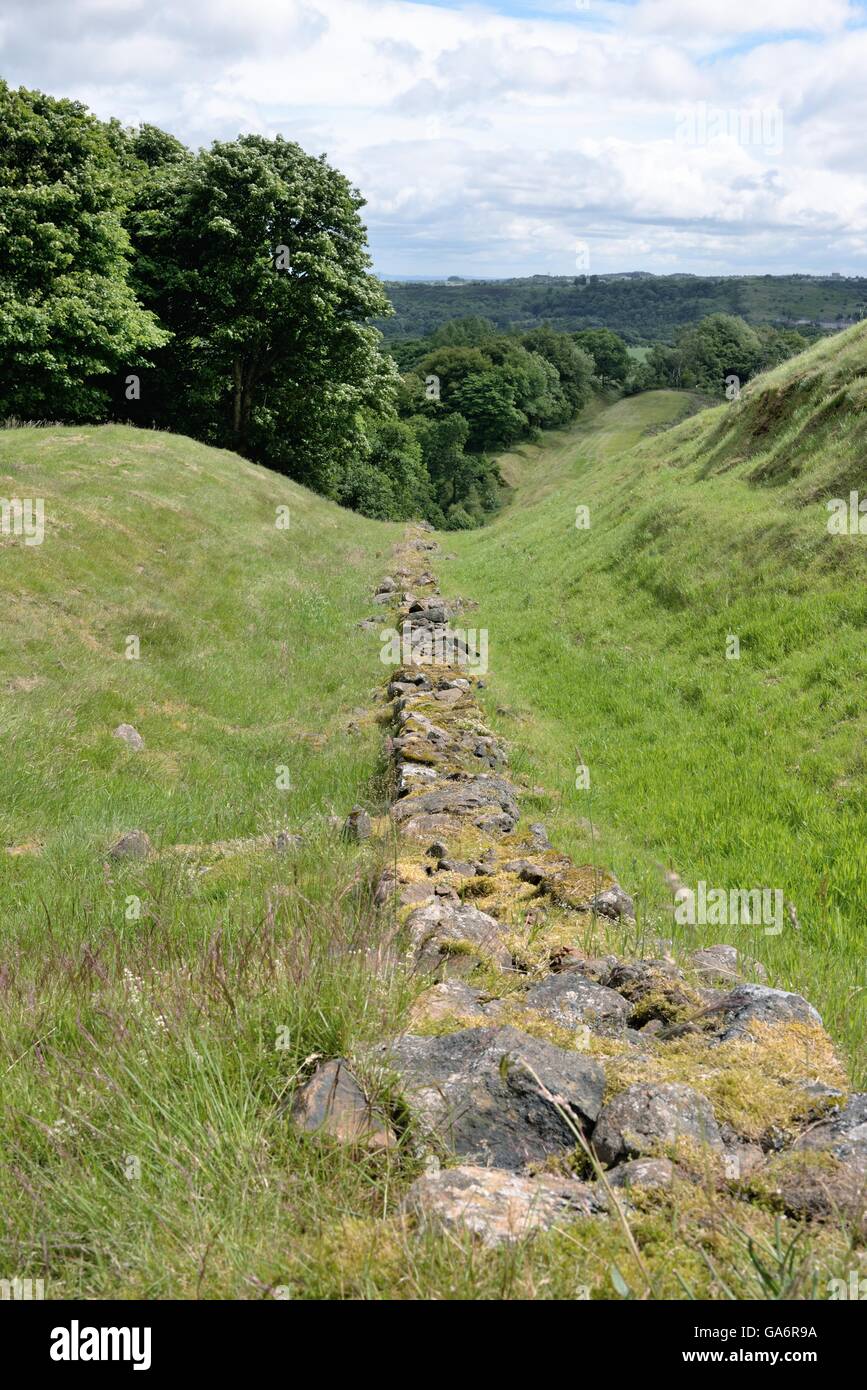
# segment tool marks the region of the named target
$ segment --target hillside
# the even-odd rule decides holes
[[[863,278],[792,276],[747,276],[715,277],[639,274],[616,276],[535,276],[522,279],[417,283],[385,282],[395,314],[378,325],[388,339],[425,337],[449,319],[470,316],[487,317],[501,330],[514,326],[527,330],[545,323],[564,332],[602,326],[614,329],[630,343],[671,342],[680,326],[714,313],[737,314],[753,324],[840,326],[864,315],[867,283]]]
[[[819,1008],[833,1040],[863,1077],[865,872],[864,551],[860,538],[827,534],[827,490],[862,484],[865,331],[859,327],[752,383],[738,403],[694,415],[688,394],[662,391],[590,408],[574,428],[503,459],[515,502],[483,531],[402,541],[402,529],[349,514],[269,471],[177,436],[118,427],[11,429],[0,435],[2,494],[45,499],[44,543],[0,537],[0,709],[6,754],[0,863],[0,1066],[6,1155],[0,1169],[4,1266],[47,1280],[49,1298],[558,1298],[623,1296],[623,1280],[653,1297],[774,1297],[774,1286],[747,1252],[750,1239],[795,1297],[817,1296],[852,1263],[849,1235],[821,1227],[790,1251],[769,1196],[749,1208],[708,1181],[677,1183],[662,1205],[638,1203],[631,1231],[576,1211],[574,1227],[510,1248],[478,1249],[469,1235],[412,1231],[401,1205],[417,1183],[438,1181],[411,1144],[365,1152],[300,1135],[285,1106],[323,1059],[363,1057],[418,1016],[424,974],[404,967],[385,883],[402,884],[402,907],[429,895],[424,837],[404,864],[384,736],[401,726],[401,686],[387,705],[379,633],[395,616],[370,598],[386,572],[427,593],[438,581],[463,623],[488,630],[491,672],[477,689],[486,724],[458,685],[421,698],[402,730],[424,729],[426,699],[442,699],[441,721],[464,760],[477,739],[497,778],[504,744],[525,822],[543,821],[557,851],[540,848],[584,885],[611,869],[634,901],[635,920],[592,921],[581,945],[643,958],[731,940],[776,986],[801,992]],[[796,911],[778,935],[721,927],[677,928],[661,864],[691,884],[780,886]],[[459,857],[445,871],[443,901],[501,903],[530,971],[546,969],[550,951],[525,894],[490,851],[470,890]],[[791,1097],[748,1060],[706,1081],[726,1116]],[[527,980],[509,967],[502,978],[481,962],[468,993],[506,1009]],[[785,1060],[803,1113],[805,1074],[840,1079],[826,1054]],[[558,944],[574,951],[578,936],[567,905],[553,912]],[[371,813],[371,834],[339,832],[354,803]],[[623,1087],[629,1067],[603,1037],[600,1058]],[[463,980],[473,956],[463,938],[446,948]],[[141,858],[117,841],[134,829],[149,836]],[[538,1023],[539,1045],[562,1046],[564,1029]],[[443,1014],[424,1024],[428,1042],[449,1030]],[[391,1123],[404,1115],[377,1072]],[[145,743],[136,750],[114,733],[132,725]],[[740,661],[724,659],[729,633],[740,635]],[[669,1054],[696,1066],[689,1037]],[[742,1121],[757,1136],[769,1117],[756,1112]],[[590,790],[576,789],[576,764],[589,768]],[[576,507],[589,506],[590,529],[575,529]]]
[[[684,393],[652,392],[599,411],[551,445],[509,456],[503,467],[516,492],[511,508],[482,532],[449,540],[457,559],[445,572],[447,590],[471,593],[481,606],[473,619],[489,627],[500,727],[522,748],[522,771],[545,790],[537,814],[556,823],[558,844],[586,854],[592,827],[604,860],[639,893],[649,935],[679,935],[660,865],[674,868],[688,884],[775,886],[796,909],[797,929],[787,920],[779,936],[715,930],[768,963],[778,984],[802,987],[857,1058],[860,1077],[867,1067],[864,923],[867,918],[867,798],[865,794],[867,559],[864,536],[829,535],[825,499],[865,488],[867,326],[824,341],[746,388],[740,401],[702,412],[659,434],[689,406]],[[590,791],[574,787],[578,760],[590,768]],[[577,505],[590,507],[590,529],[575,529]],[[726,660],[728,634],[740,638],[740,659]]]

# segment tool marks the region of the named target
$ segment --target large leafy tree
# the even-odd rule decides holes
[[[105,418],[113,378],[143,363],[146,352],[167,340],[152,314],[141,308],[128,282],[130,246],[122,221],[125,177],[114,131],[89,114],[82,104],[23,89],[13,90],[0,80],[0,357],[0,416],[78,421]]]
[[[232,142],[217,142],[196,157],[180,157],[171,147],[162,150],[151,134],[152,160],[142,160],[141,184],[129,222],[138,257],[136,283],[145,302],[173,332],[173,341],[160,358],[160,408],[173,424],[257,457],[334,496],[339,492],[344,458],[367,452],[364,412],[388,413],[396,388],[396,367],[378,352],[379,334],[365,321],[390,309],[381,285],[370,272],[365,230],[358,213],[364,202],[341,174],[289,141],[249,135]]]
[[[631,362],[625,343],[616,333],[607,328],[594,328],[580,331],[574,335],[577,345],[592,357],[595,364],[595,371],[602,383],[617,386],[623,386],[630,372]]]

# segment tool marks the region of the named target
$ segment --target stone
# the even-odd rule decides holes
[[[355,842],[360,842],[370,838],[372,827],[370,815],[361,807],[356,805],[351,811],[344,822],[342,829],[344,837]]]
[[[143,750],[145,746],[143,738],[132,725],[125,723],[121,723],[113,732],[113,737],[120,739],[126,743],[133,751],[139,751]]]
[[[377,588],[377,593],[385,593],[390,594],[394,592],[397,587],[395,580],[389,576],[385,576],[380,582]]]
[[[397,802],[391,809],[392,817],[410,833],[422,833],[439,828],[449,829],[453,821],[465,818],[478,827],[508,833],[513,829],[520,815],[514,786],[500,778],[481,776],[450,779],[432,790],[413,793]]]
[[[640,1158],[621,1163],[606,1174],[606,1179],[611,1186],[617,1188],[628,1188],[635,1187],[650,1190],[670,1187],[675,1175],[674,1165],[666,1158]]]
[[[526,1004],[565,1027],[575,1029],[585,1024],[597,1033],[619,1033],[625,1029],[631,1006],[619,993],[584,977],[577,970],[553,974],[527,991],[524,999]]]
[[[817,1010],[800,995],[758,984],[742,984],[727,994],[715,1010],[723,1015],[724,1025],[717,1038],[720,1043],[751,1036],[749,1025],[753,1022],[764,1024],[785,1024],[794,1022],[822,1026],[822,1020]]]
[[[457,975],[469,973],[481,961],[489,962],[499,969],[510,970],[512,963],[511,952],[503,940],[504,929],[497,920],[472,905],[438,900],[428,906],[417,909],[407,919],[411,956],[416,969],[423,972]]]
[[[373,597],[373,601],[378,604],[387,604],[393,601],[393,596],[391,592],[377,592]]]
[[[147,834],[143,831],[136,829],[123,834],[108,851],[110,858],[118,859],[146,860],[152,852],[152,844]]]
[[[453,873],[459,876],[466,877],[476,877],[476,867],[474,863],[467,861],[454,860],[445,858],[439,861],[438,868],[440,871]]]
[[[846,1165],[867,1175],[867,1093],[853,1093],[844,1106],[810,1128],[797,1142],[795,1147],[802,1150],[821,1151],[829,1153]]]
[[[581,957],[574,948],[564,947],[552,958],[552,970],[563,972],[573,971],[599,984],[604,984],[611,988],[608,984],[614,969],[620,962],[614,954],[601,957]]]
[[[294,834],[284,830],[276,832],[273,841],[273,848],[279,853],[285,853],[292,849],[300,848],[303,844],[303,837],[298,834]]]
[[[592,898],[590,902],[591,909],[604,916],[617,920],[624,918],[634,919],[635,912],[633,899],[617,883]]]
[[[715,984],[735,984],[741,982],[743,969],[750,970],[762,978],[766,977],[765,969],[759,962],[745,961],[735,947],[727,944],[719,944],[694,951],[689,957],[689,963],[703,979]]]
[[[553,848],[547,834],[545,826],[540,823],[535,823],[529,827],[529,832],[534,848],[538,850],[549,850]]]
[[[680,1083],[639,1083],[631,1086],[606,1103],[593,1131],[593,1143],[600,1161],[610,1167],[622,1160],[656,1155],[659,1148],[684,1138],[720,1151],[722,1142],[712,1106],[705,1096]]]
[[[470,1231],[488,1248],[521,1240],[539,1230],[547,1230],[581,1216],[595,1215],[600,1209],[592,1188],[583,1182],[546,1176],[526,1177],[510,1172],[467,1164],[418,1178],[407,1194],[405,1209],[419,1224],[455,1232]]]
[[[484,1019],[486,1015],[482,1002],[482,991],[471,986],[458,979],[448,979],[439,982],[425,990],[413,1003],[409,1017],[411,1027],[424,1023],[437,1023],[453,1017],[461,1019],[474,1018]]]
[[[842,1161],[829,1151],[798,1149],[772,1157],[747,1182],[748,1189],[766,1201],[770,1199],[789,1215],[800,1219],[855,1223],[867,1232],[867,1170]]]
[[[685,984],[682,972],[665,959],[655,959],[617,964],[603,983],[625,996],[632,1006],[631,1020],[637,1028],[654,1017],[666,1023],[678,1020],[686,1014],[700,1011],[701,1002]]]
[[[508,1027],[473,1027],[438,1037],[402,1036],[377,1048],[380,1059],[397,1074],[401,1095],[428,1142],[441,1145],[454,1154],[488,1166],[519,1170],[529,1163],[572,1150],[577,1143],[572,1129],[521,1063],[530,1066],[576,1127],[585,1128],[599,1115],[606,1080],[602,1063],[581,1053],[560,1048]]]
[[[371,1105],[345,1059],[337,1058],[320,1064],[309,1081],[296,1091],[291,1110],[291,1117],[295,1126],[304,1133],[324,1135],[349,1145],[381,1150],[393,1147],[397,1140],[382,1110]]]
[[[452,688],[450,689],[444,689],[434,692],[434,697],[439,703],[448,707],[452,707],[459,703],[464,697],[464,691]]]

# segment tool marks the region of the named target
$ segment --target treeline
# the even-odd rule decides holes
[[[619,333],[629,345],[648,345],[658,341],[672,344],[681,327],[715,313],[738,315],[753,325],[764,323],[796,327],[812,338],[834,323],[855,320],[867,313],[867,279],[799,276],[702,277],[689,275],[656,276],[640,273],[621,276],[578,275],[562,277],[539,276],[499,281],[457,281],[445,283],[387,283],[386,288],[396,314],[379,325],[388,340],[428,336],[449,319],[481,315],[501,330],[514,326],[525,331],[545,323],[561,331],[576,332],[585,328],[607,327]]]
[[[568,335],[543,327],[523,335],[499,333],[486,319],[472,318],[447,323],[428,338],[395,345],[392,352],[403,374],[397,403],[405,449],[417,447],[432,487],[423,514],[436,525],[448,529],[466,529],[480,524],[502,501],[502,483],[490,453],[571,421],[589,400],[595,381],[595,360]]]
[[[738,316],[714,314],[679,330],[673,346],[655,344],[628,383],[628,390],[637,391],[661,387],[698,388],[713,394],[722,394],[726,381],[736,377],[738,385],[744,385],[752,376],[775,366],[806,348],[808,344],[806,337],[791,329],[779,330],[769,326],[752,327]]]

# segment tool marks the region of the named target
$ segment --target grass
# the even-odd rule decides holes
[[[667,1297],[820,1297],[864,1257],[834,1228],[790,1233],[771,1209],[747,1207],[703,1184],[641,1202],[630,1224],[645,1273],[617,1222],[583,1221],[510,1250],[484,1251],[467,1239],[413,1234],[399,1208],[419,1161],[403,1149],[363,1157],[295,1134],[284,1111],[293,1086],[319,1056],[350,1055],[399,1027],[418,987],[388,962],[389,923],[373,910],[372,886],[387,844],[346,845],[331,822],[360,800],[374,813],[383,806],[381,727],[362,713],[383,676],[376,634],[357,630],[399,530],[346,513],[263,469],[181,438],[117,427],[75,430],[48,427],[0,433],[0,495],[46,498],[46,541],[38,547],[0,536],[0,716],[7,762],[0,805],[0,1207],[0,1276],[44,1279],[48,1298],[576,1298]],[[810,430],[813,388],[784,374],[769,389],[794,394],[816,452],[796,477],[749,478],[777,455],[755,448],[766,413],[797,430],[775,395],[689,419],[673,433],[660,432],[694,404],[685,394],[659,393],[596,407],[573,429],[504,461],[516,503],[484,532],[444,537],[443,582],[482,603],[472,620],[491,629],[490,722],[509,737],[529,819],[546,819],[561,848],[610,862],[639,900],[638,946],[671,931],[657,859],[716,884],[779,881],[797,906],[800,931],[736,942],[766,961],[775,981],[803,987],[856,1058],[863,985],[863,715],[857,704],[864,563],[856,541],[824,538],[820,492],[864,443],[854,410],[837,418],[833,459],[822,427]],[[108,859],[113,839],[132,827],[146,830],[156,850],[147,863]],[[111,735],[119,722],[133,723],[146,742],[137,754]],[[278,855],[268,840],[281,828],[304,835],[303,844]],[[742,634],[740,663],[720,657],[727,630]],[[592,770],[590,794],[573,788],[578,753]],[[577,504],[591,506],[591,530],[573,528]],[[140,638],[140,659],[126,660],[127,637]],[[289,507],[289,530],[274,526],[279,506]]]
[[[821,344],[748,387],[739,402],[702,412],[661,433],[692,407],[687,393],[652,392],[597,409],[559,437],[505,458],[502,468],[516,491],[511,507],[485,530],[448,539],[454,561],[441,567],[445,589],[470,594],[480,603],[473,621],[489,628],[492,721],[519,749],[516,765],[539,795],[524,806],[549,823],[558,844],[582,861],[598,855],[637,896],[646,938],[667,937],[685,949],[727,940],[765,963],[775,985],[802,991],[821,1011],[828,1027],[850,1056],[856,1084],[866,1076],[867,799],[865,795],[867,536],[829,535],[825,501],[864,484],[866,329],[861,325]],[[796,910],[774,937],[759,927],[678,927],[661,867],[674,867],[686,883],[728,888],[775,887]],[[590,769],[590,789],[575,789],[578,762]],[[590,529],[574,527],[577,505],[590,507]],[[740,659],[725,658],[730,634],[740,638]]]

